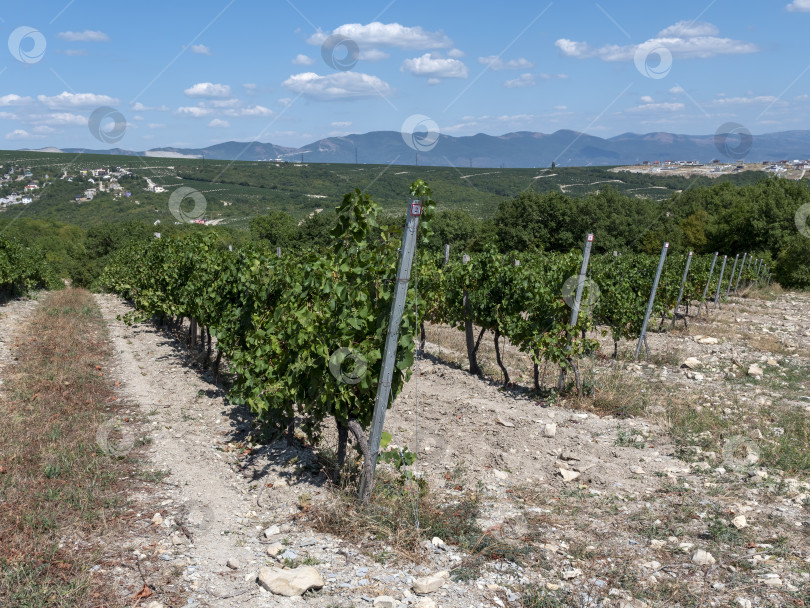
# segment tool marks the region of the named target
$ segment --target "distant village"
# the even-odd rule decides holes
[[[0,198],[0,209],[19,204],[25,205],[35,202],[43,189],[53,183],[54,179],[47,173],[39,177],[34,176],[30,168],[10,166],[0,179],[0,187],[2,191]],[[120,178],[133,176],[131,172],[120,167],[80,170],[72,176],[65,170],[58,179],[72,182],[78,178],[92,186],[83,190],[83,194],[74,195],[74,200],[78,203],[90,201],[100,192],[111,192],[117,197],[124,196],[128,197],[132,194],[126,191],[118,182]],[[0,166],[0,170],[7,169]]]
[[[755,163],[748,163],[743,161],[727,162],[715,159],[708,163],[702,163],[696,160],[660,161],[643,161],[630,166],[616,167],[613,171],[627,171],[653,174],[658,173],[670,172],[680,175],[688,175],[697,174],[712,177],[718,177],[722,175],[740,173],[744,171],[761,171],[788,178],[803,179],[806,170],[810,167],[810,160],[768,160]]]

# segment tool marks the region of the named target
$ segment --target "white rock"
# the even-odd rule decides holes
[[[158,601],[152,601],[150,602],[143,607],[145,608],[165,608],[164,604]]]
[[[783,583],[781,579],[778,575],[774,574],[770,574],[759,580],[761,583],[767,586],[777,587],[781,587]]]
[[[544,436],[548,438],[552,438],[556,436],[557,430],[557,423],[548,423],[544,425]]]
[[[259,570],[258,579],[259,584],[272,593],[289,597],[303,595],[307,590],[322,588],[325,583],[319,572],[311,566],[300,566],[294,569],[284,570],[277,568],[263,567]]]
[[[436,608],[436,602],[432,599],[428,597],[423,597],[415,604],[415,608]]]
[[[500,480],[506,480],[508,477],[508,473],[495,469],[493,469],[493,473],[496,478]]]
[[[646,473],[645,472],[641,467],[637,466],[632,466],[631,468],[630,466],[630,471],[634,474],[638,475],[642,475]]]
[[[695,357],[689,357],[681,364],[681,368],[682,367],[695,370],[695,369],[699,369],[704,365],[701,361]]]
[[[697,343],[711,345],[715,345],[719,343],[719,339],[712,337],[702,337],[696,341],[699,342]]]
[[[736,599],[735,597],[735,603],[741,608],[752,608],[752,603],[749,599],[741,597],[737,597]]]
[[[694,564],[699,565],[711,565],[716,563],[715,559],[709,552],[699,549],[692,554],[691,560]]]
[[[160,525],[163,523],[164,519],[160,513],[155,513],[152,518],[151,521],[156,525]]]
[[[270,538],[274,536],[279,535],[281,531],[278,525],[273,525],[264,530],[264,534],[265,538]]]
[[[733,518],[732,523],[737,529],[742,529],[748,526],[747,521],[744,515],[740,515]]]
[[[431,539],[431,543],[434,547],[441,548],[446,546],[445,542],[440,538],[438,537],[434,537]]]
[[[500,424],[505,427],[509,428],[513,428],[514,426],[515,425],[507,420],[497,417],[496,420],[497,423]]]
[[[233,558],[227,559],[226,566],[229,568],[234,570],[238,570],[240,567],[239,561]]]
[[[582,570],[578,568],[572,568],[562,573],[562,578],[566,580],[570,580],[571,579],[576,578],[582,575]]]
[[[618,607],[621,608],[649,608],[649,605],[645,602],[641,600],[637,599],[632,599],[630,600],[619,600]]]
[[[581,473],[567,469],[560,468],[558,470],[560,474],[564,481],[569,482],[573,481],[580,477]]]
[[[283,551],[284,548],[282,544],[277,542],[272,544],[268,546],[266,552],[268,556],[274,557]]]
[[[756,378],[760,378],[764,376],[764,372],[758,364],[755,363],[750,365],[747,371],[748,375]]]
[[[418,594],[426,594],[434,592],[441,588],[449,578],[449,573],[445,571],[442,571],[436,574],[424,577],[414,579],[412,586],[413,591]]]
[[[666,545],[666,541],[662,540],[654,539],[650,541],[650,544],[653,549],[658,549],[662,548]]]
[[[373,601],[373,606],[377,608],[397,608],[397,601],[393,597],[389,596],[377,596]]]

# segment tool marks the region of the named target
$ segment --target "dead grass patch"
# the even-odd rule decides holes
[[[9,606],[44,607],[106,606],[113,591],[96,584],[88,569],[102,552],[95,540],[114,531],[123,506],[119,478],[131,473],[131,465],[123,460],[112,460],[97,448],[95,433],[104,418],[103,410],[115,398],[106,375],[109,353],[104,323],[91,295],[87,291],[69,289],[47,295],[15,346],[17,365],[8,368],[0,404],[0,599]]]

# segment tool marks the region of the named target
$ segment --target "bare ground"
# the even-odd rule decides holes
[[[613,362],[595,355],[585,374],[597,388],[596,398],[558,400],[537,397],[518,387],[502,389],[495,380],[480,380],[451,364],[462,360],[458,331],[430,328],[428,354],[386,418],[394,442],[418,453],[413,472],[425,478],[437,494],[452,498],[474,490],[483,500],[482,527],[498,530],[532,556],[523,561],[492,560],[470,579],[453,581],[430,596],[443,607],[519,605],[527,585],[534,585],[562,605],[615,605],[635,599],[653,605],[803,605],[808,595],[809,559],[806,469],[795,466],[801,454],[779,460],[781,412],[797,411],[804,420],[810,403],[807,375],[810,338],[810,295],[778,294],[771,300],[737,298],[687,330],[650,335],[651,363]],[[127,551],[169,569],[174,583],[194,606],[284,606],[303,602],[316,607],[361,605],[384,593],[407,605],[417,602],[410,590],[411,577],[457,568],[466,557],[455,550],[430,550],[418,565],[405,558],[388,558],[384,542],[353,543],[309,529],[301,514],[309,503],[325,504],[334,499],[314,451],[278,443],[262,446],[246,442],[252,427],[249,413],[228,403],[223,392],[171,334],[146,323],[130,327],[115,318],[131,309],[117,297],[102,295],[96,298],[108,323],[122,398],[138,403],[150,440],[147,457],[153,470],[170,471],[150,500],[160,505],[159,541],[135,535]],[[327,581],[324,589],[295,600],[273,596],[254,583],[257,568],[278,561],[265,553],[268,545],[281,540],[291,563],[313,563]],[[524,386],[531,371],[522,355],[507,347],[507,364]],[[617,404],[636,403],[642,415],[628,418],[603,414]],[[753,443],[761,456],[757,463],[731,445],[730,440]],[[714,563],[696,564],[691,557],[698,548],[710,552]],[[701,370],[681,369],[680,363],[691,355],[703,361]],[[133,564],[122,563],[116,574],[131,584]],[[765,370],[762,380],[745,375],[755,361]],[[277,524],[280,532],[266,539],[263,530]],[[717,345],[695,341],[701,335],[717,338]],[[769,465],[770,461],[786,464],[788,472]],[[321,451],[334,446],[328,433]]]

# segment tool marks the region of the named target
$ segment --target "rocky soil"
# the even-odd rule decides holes
[[[453,501],[474,492],[481,500],[480,526],[524,558],[487,560],[469,572],[469,556],[441,538],[424,537],[421,555],[400,555],[382,539],[354,542],[310,528],[308,508],[338,500],[323,473],[318,452],[334,447],[335,437],[328,432],[321,447],[252,444],[250,413],[228,403],[223,390],[171,333],[150,324],[128,326],[116,318],[131,308],[113,295],[96,296],[109,328],[122,400],[139,404],[130,433],[142,441],[121,444],[121,451],[135,449],[158,481],[134,498],[131,537],[121,546],[119,563],[99,563],[98,574],[119,580],[123,598],[131,599],[145,582],[157,592],[138,605],[192,606],[439,607],[557,605],[640,607],[658,605],[770,606],[799,604],[810,596],[810,489],[805,468],[770,466],[787,430],[778,426],[795,412],[788,433],[800,428],[810,409],[810,294],[781,294],[772,300],[736,299],[685,330],[650,335],[651,360],[639,363],[593,356],[587,374],[597,388],[597,398],[540,398],[519,387],[502,388],[495,380],[477,379],[448,362],[461,357],[450,333],[432,328],[425,358],[388,415],[385,426],[396,444],[419,454],[410,472],[424,479],[438,499]],[[8,343],[8,327],[32,305],[24,301],[1,308],[0,333]],[[607,415],[601,401],[641,403],[642,416]],[[506,362],[522,384],[527,362],[512,350]],[[0,338],[0,361],[8,355]]]

